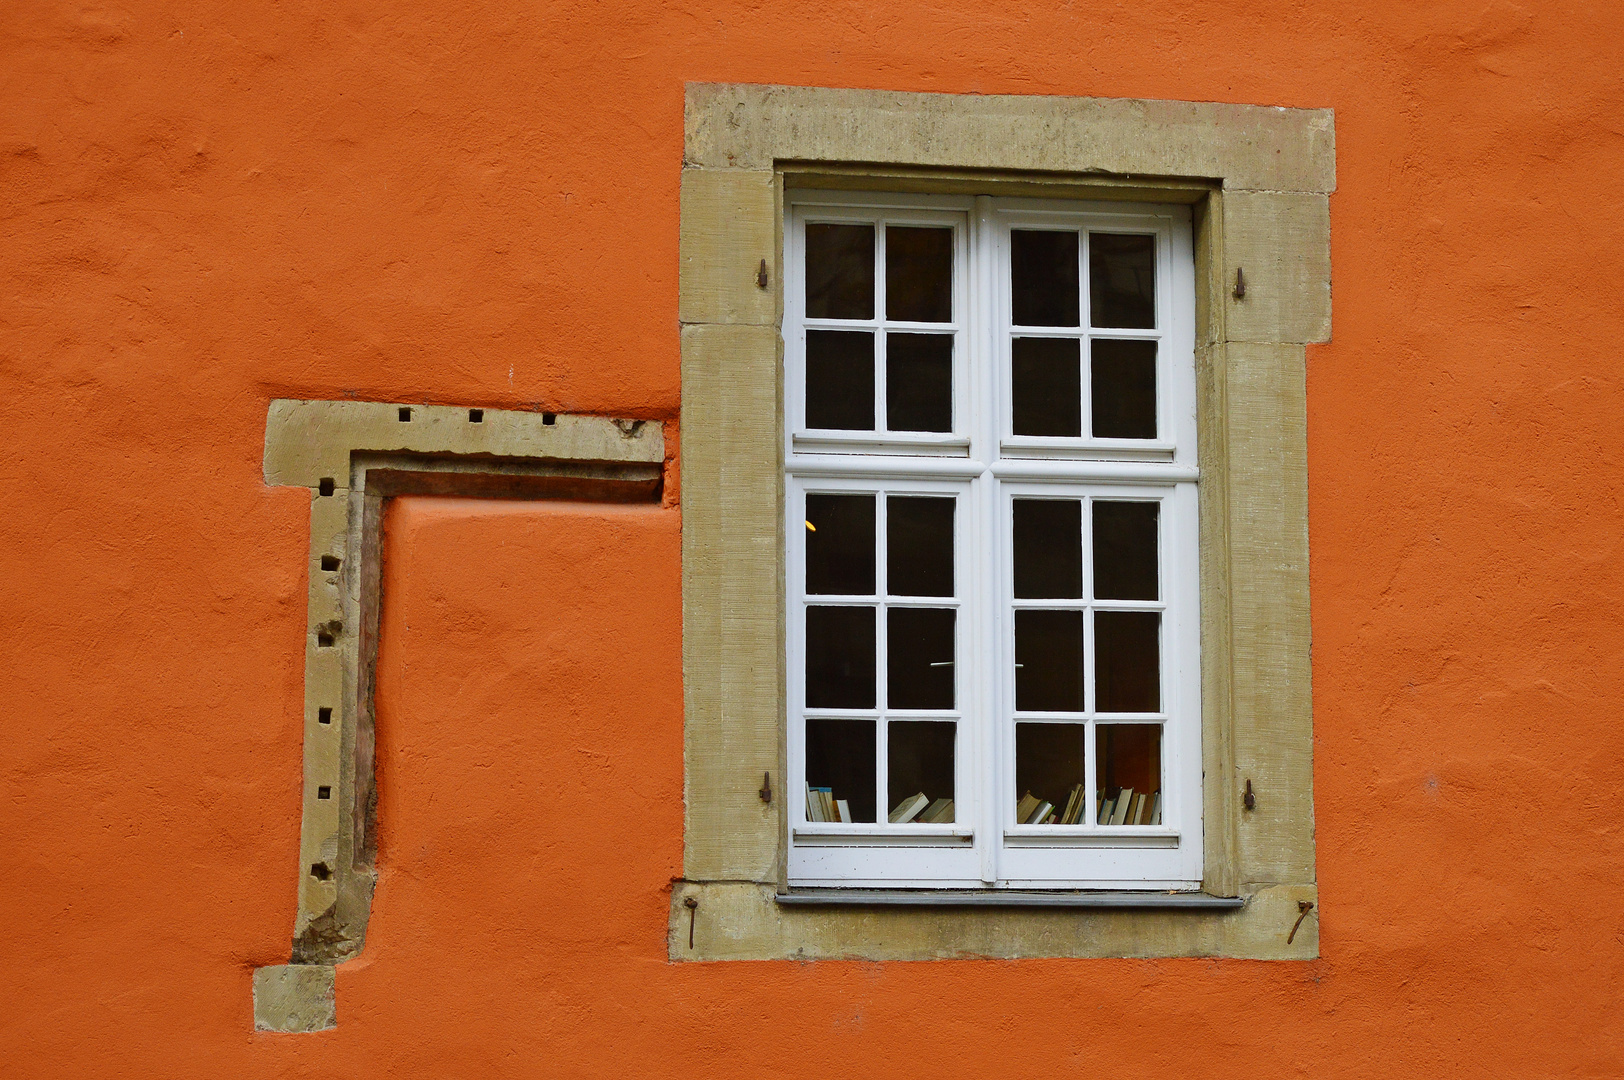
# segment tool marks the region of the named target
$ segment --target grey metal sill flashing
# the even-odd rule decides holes
[[[1137,909],[1156,908],[1173,909],[1229,910],[1242,908],[1246,902],[1245,897],[1223,897],[1196,892],[1106,891],[1085,892],[1067,891],[960,890],[929,891],[822,888],[803,888],[778,893],[775,898],[778,904],[789,906],[987,907],[1055,907]]]

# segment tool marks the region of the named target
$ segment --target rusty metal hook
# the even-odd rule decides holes
[[[1314,906],[1313,902],[1304,900],[1298,902],[1300,914],[1288,936],[1287,941],[1288,945],[1292,943],[1298,929],[1310,911]]]

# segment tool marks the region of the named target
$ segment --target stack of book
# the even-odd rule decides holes
[[[1132,788],[1121,788],[1115,797],[1101,800],[1096,821],[1102,825],[1161,825],[1161,797],[1159,792],[1135,794]]]
[[[815,787],[809,784],[807,788],[806,810],[808,822],[843,822],[848,823],[852,821],[848,800],[834,798],[830,787]]]
[[[1101,800],[1098,808],[1097,823],[1103,825],[1161,825],[1161,800],[1159,792],[1135,795],[1132,789],[1123,788],[1112,798]],[[1018,802],[1016,810],[1017,823],[1027,825],[1061,824],[1065,825],[1082,824],[1086,808],[1086,794],[1084,785],[1078,784],[1071,788],[1063,808],[1057,810],[1054,804],[1027,792]]]
[[[954,800],[950,798],[943,798],[932,801],[925,793],[921,792],[900,801],[888,816],[889,823],[950,823],[954,821]]]

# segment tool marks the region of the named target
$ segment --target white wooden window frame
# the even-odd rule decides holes
[[[788,879],[791,887],[1199,889],[1203,871],[1194,278],[1191,214],[1188,206],[792,190],[785,194],[784,391],[789,804]],[[862,603],[877,607],[877,704],[885,699],[883,496],[876,515],[877,598],[805,597],[805,496],[810,492],[955,495],[956,817],[951,826],[885,824],[885,749],[880,709],[810,714],[876,717],[876,785],[880,824],[809,823],[805,807],[804,611],[807,604]],[[1160,827],[1020,826],[1014,822],[1014,607],[1160,609],[1163,713],[1123,719],[1163,724],[1163,823]],[[1159,501],[1161,598],[1157,603],[1013,600],[1009,504],[1016,496]],[[1014,436],[1010,424],[1010,341],[1013,336],[1072,336],[1082,341],[1084,436],[1073,439]],[[876,432],[809,431],[804,425],[804,359],[807,328],[875,330]],[[926,435],[885,432],[885,330],[947,330],[954,332],[954,431]],[[1013,228],[1051,228],[1079,232],[1080,328],[1018,330],[1010,324],[1009,232]],[[1088,342],[1098,337],[1157,340],[1157,440],[1107,440],[1088,437]],[[806,320],[804,313],[804,238],[807,221],[876,224],[875,318],[871,320]],[[884,228],[886,223],[954,228],[953,324],[892,324],[884,320]],[[1156,236],[1156,329],[1134,330],[1089,327],[1088,233],[1127,232]],[[1092,795],[1095,713],[1087,713],[1089,755],[1085,767]],[[1085,580],[1093,575],[1087,552],[1090,516],[1084,512]]]

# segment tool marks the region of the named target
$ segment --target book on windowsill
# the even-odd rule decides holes
[[[817,787],[807,784],[806,808],[807,820],[814,822],[828,822],[836,820],[833,810],[832,789],[825,787]]]
[[[843,799],[835,800],[837,815],[836,820],[842,823],[851,823],[852,819],[848,800]]]
[[[1078,824],[1081,820],[1086,804],[1086,796],[1084,784],[1076,784],[1071,789],[1063,812],[1059,815],[1058,822],[1064,825]]]
[[[1026,824],[1042,801],[1028,791],[1018,801],[1016,812],[1016,824]]]
[[[890,812],[888,819],[889,823],[906,823],[911,822],[930,804],[930,800],[926,794],[921,792],[904,799]]]
[[[954,811],[954,800],[950,798],[936,799],[917,818],[918,822],[935,824],[942,823],[950,823],[955,820]]]
[[[1132,789],[1123,788],[1114,798],[1103,798],[1100,802],[1096,821],[1102,825],[1157,826],[1162,825],[1162,801],[1160,792],[1135,794]]]

